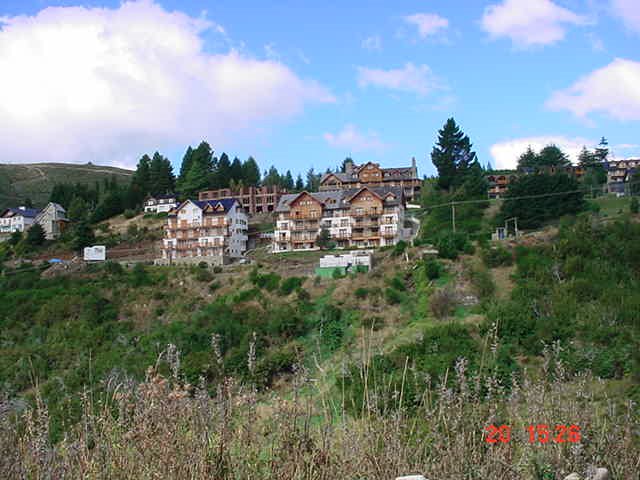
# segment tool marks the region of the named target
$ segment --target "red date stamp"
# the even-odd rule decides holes
[[[538,424],[536,425],[530,425],[526,426],[525,430],[530,444],[565,443],[579,443],[581,439],[580,427],[576,425],[559,425],[551,426],[544,424]],[[490,425],[484,428],[486,433],[485,442],[493,444],[510,442],[512,437],[512,430],[510,426],[506,425],[497,426],[495,425]]]

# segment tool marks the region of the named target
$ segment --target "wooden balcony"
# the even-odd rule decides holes
[[[308,223],[306,222],[301,225],[291,225],[291,231],[316,231],[320,228],[318,222],[316,222]]]
[[[382,237],[385,238],[395,238],[398,234],[398,232],[396,231],[383,231],[382,233]]]
[[[286,219],[290,220],[303,219],[314,219],[318,220],[322,217],[322,213],[321,211],[317,211],[317,213],[311,212],[301,213],[299,212],[295,214],[290,214],[286,216]]]
[[[378,220],[369,220],[365,221],[357,221],[351,224],[352,228],[362,228],[379,227],[380,223]]]

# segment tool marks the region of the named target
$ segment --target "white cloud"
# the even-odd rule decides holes
[[[640,120],[640,62],[617,58],[605,67],[596,70],[581,78],[569,88],[555,92],[546,103],[547,107],[553,110],[568,110],[578,117],[585,118],[592,112],[601,112],[621,121]]]
[[[276,60],[257,60],[234,50],[210,55],[204,52],[202,34],[208,30],[224,32],[219,26],[202,18],[193,18],[179,12],[168,12],[151,0],[124,2],[117,9],[72,7],[44,9],[34,16],[3,17],[0,23],[0,140],[3,162],[51,161],[127,163],[131,165],[142,152],[180,146],[206,138],[215,146],[244,130],[256,130],[265,124],[300,113],[308,102],[331,102],[335,100],[327,90],[314,81],[302,79],[286,66]]]
[[[508,37],[516,47],[524,48],[539,45],[549,45],[564,39],[567,25],[584,25],[589,22],[586,18],[557,5],[550,0],[504,0],[499,4],[490,5],[485,8],[481,23],[482,28],[493,38]]]
[[[544,147],[551,144],[558,146],[576,164],[578,156],[583,147],[592,148],[597,142],[583,138],[570,138],[563,136],[539,136],[513,139],[500,142],[495,144],[490,147],[490,152],[494,161],[494,167],[498,169],[514,169],[521,154],[525,152],[530,145],[534,151],[538,152]]]
[[[346,124],[340,132],[336,133],[326,133],[322,136],[330,146],[353,152],[371,151],[380,152],[385,150],[387,146],[379,137],[377,133],[370,131],[366,133],[360,132],[354,124]]]
[[[366,38],[362,42],[362,46],[365,50],[374,51],[380,51],[382,48],[382,41],[379,35],[375,35]]]
[[[360,87],[374,86],[394,90],[414,93],[423,96],[428,94],[435,90],[444,88],[440,80],[435,76],[427,65],[422,65],[416,66],[412,63],[407,63],[403,68],[386,70],[380,69],[374,69],[363,67],[358,67],[358,83]]]
[[[640,33],[640,2],[637,0],[611,0],[611,8],[614,15],[620,18],[626,26],[629,29]]]
[[[436,14],[415,13],[415,14],[404,17],[405,22],[409,24],[417,27],[419,36],[422,38],[426,38],[430,36],[435,36],[443,30],[446,30],[449,26],[449,20]]]

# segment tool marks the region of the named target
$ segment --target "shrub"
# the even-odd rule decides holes
[[[208,264],[206,262],[202,261],[198,263],[198,267],[202,269],[204,269],[208,268]]]
[[[304,278],[298,277],[290,277],[285,279],[281,282],[280,289],[281,294],[285,296],[290,294],[295,290],[299,289],[304,281]]]
[[[124,270],[121,264],[110,260],[109,260],[104,263],[104,267],[103,267],[105,272],[110,275],[120,275],[124,273]]]
[[[495,268],[501,266],[505,266],[512,265],[513,261],[513,257],[511,252],[506,248],[500,245],[489,246],[489,247],[482,250],[482,258],[486,266],[490,268]]]
[[[430,280],[434,280],[438,278],[442,275],[444,269],[442,264],[438,261],[434,259],[429,259],[424,262],[425,271],[428,279]]]
[[[332,277],[334,279],[339,279],[343,277],[343,275],[340,269],[341,268],[336,268],[333,270]]]
[[[214,292],[220,288],[220,284],[218,281],[214,281],[209,284],[209,288],[210,292]]]
[[[389,287],[385,289],[385,298],[388,304],[393,305],[395,305],[401,303],[403,298],[402,293],[395,289],[391,287]]]
[[[38,246],[43,245],[46,239],[44,228],[38,223],[36,223],[27,230],[26,239],[27,244],[31,246]]]
[[[640,209],[640,207],[638,199],[636,196],[633,196],[630,203],[630,212],[633,214],[638,214]]]
[[[369,291],[368,289],[363,287],[358,287],[354,292],[355,297],[359,299],[363,299],[366,298],[369,293]]]
[[[213,275],[208,269],[198,268],[195,275],[196,280],[200,282],[209,282],[214,279]]]
[[[440,257],[450,259],[456,259],[461,252],[470,253],[474,250],[465,233],[444,232],[438,236],[434,242]]]
[[[132,286],[139,287],[150,284],[151,280],[146,269],[142,263],[137,263],[132,270],[131,281]]]
[[[490,272],[485,268],[481,267],[471,269],[471,281],[475,291],[479,298],[484,299],[494,295],[496,287]]]
[[[407,243],[403,240],[401,240],[393,247],[392,256],[398,256],[402,255],[405,251],[407,247]]]
[[[131,209],[126,209],[123,214],[126,220],[127,219],[131,219],[135,217],[137,213],[136,212],[135,210]]]
[[[435,318],[442,319],[449,317],[454,313],[456,306],[456,302],[455,295],[452,289],[448,288],[444,288],[435,291],[431,296],[430,303],[430,309]]]
[[[396,290],[401,291],[405,291],[406,287],[401,275],[400,274],[396,274],[395,276],[391,278],[388,282],[389,285]]]
[[[222,272],[223,270],[224,269],[220,266],[214,266],[213,271],[213,273],[217,274]]]

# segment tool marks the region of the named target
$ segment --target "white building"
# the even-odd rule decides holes
[[[20,232],[24,232],[34,224],[39,211],[36,209],[21,206],[17,208],[6,208],[0,215],[0,234],[6,235],[17,231]]]
[[[169,213],[162,250],[162,259],[167,262],[198,263],[202,261],[212,264],[219,265],[227,263],[232,259],[242,258],[247,248],[247,242],[248,218],[239,202],[234,199],[228,198],[219,200],[198,201],[188,200]]]
[[[45,232],[46,239],[51,240],[56,239],[64,230],[69,222],[68,218],[66,216],[66,210],[61,205],[51,202],[35,217],[35,222],[41,225]]]
[[[145,201],[144,208],[145,213],[167,213],[178,206],[179,202],[177,200],[176,196],[172,194],[164,195],[150,197]]]

